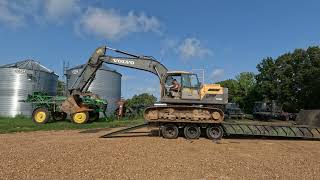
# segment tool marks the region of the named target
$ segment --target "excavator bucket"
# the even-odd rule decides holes
[[[320,109],[316,110],[301,110],[298,114],[296,119],[296,123],[302,125],[306,125],[320,127]]]
[[[63,102],[61,107],[62,111],[64,111],[66,113],[71,114],[75,113],[80,112],[90,111],[92,109],[90,109],[86,106],[81,103],[78,96],[76,95],[72,95],[70,96]]]

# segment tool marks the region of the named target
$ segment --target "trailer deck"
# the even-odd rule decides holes
[[[320,127],[316,127],[305,125],[297,125],[292,121],[272,121],[264,122],[266,121],[246,120],[248,119],[242,120],[233,120],[229,119],[231,120],[226,120],[221,123],[221,125],[224,131],[224,136],[241,136],[264,137],[272,137],[291,138],[312,139],[316,140],[320,140]],[[101,136],[103,138],[110,138],[118,134],[121,134],[127,132],[147,126],[151,126],[148,122],[141,124],[118,130]]]
[[[227,120],[222,123],[224,130],[226,136],[235,135],[255,136],[274,137],[297,138],[312,139],[316,139],[320,140],[320,127],[316,127],[305,125],[296,125],[295,122],[289,121],[272,121],[266,122],[251,120]]]

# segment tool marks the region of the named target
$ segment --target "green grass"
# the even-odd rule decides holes
[[[39,131],[60,130],[83,129],[109,128],[118,127],[122,127],[134,125],[139,124],[144,122],[143,118],[138,119],[128,120],[118,120],[106,121],[105,119],[101,119],[92,123],[84,124],[78,125],[80,124],[74,124],[67,120],[65,121],[50,122],[46,124],[43,124],[39,125],[34,123],[31,118],[29,118],[18,116],[19,117],[12,118],[4,117],[0,117],[0,134],[7,133],[19,132],[34,131]]]

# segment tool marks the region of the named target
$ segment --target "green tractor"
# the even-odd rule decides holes
[[[50,96],[44,93],[40,92],[33,92],[33,94],[29,95],[25,101],[23,102],[32,103],[35,108],[32,114],[32,119],[35,123],[40,124],[44,124],[48,122],[52,117],[52,120],[57,121],[65,120],[67,118],[67,114],[61,110],[62,103],[66,101],[68,97],[62,96]],[[83,112],[77,112],[70,115],[71,121],[76,124],[84,124],[91,121],[95,121],[99,119],[100,112],[102,112],[106,118],[107,101],[98,98],[89,93],[81,95],[75,97],[75,98],[81,107],[87,108],[92,110],[91,111]]]

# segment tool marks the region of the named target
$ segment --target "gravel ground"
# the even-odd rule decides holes
[[[84,134],[79,131],[59,131],[6,134],[0,135],[0,179],[318,179],[320,175],[320,141],[269,140],[263,139],[226,139],[216,142],[202,138],[198,140],[190,141],[181,137],[174,140],[169,140],[149,135],[150,129],[142,129],[128,137],[123,137],[107,139],[97,138],[108,131],[88,131]]]

